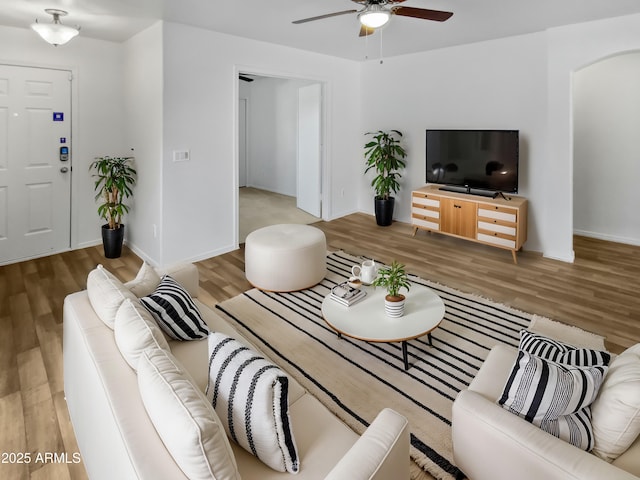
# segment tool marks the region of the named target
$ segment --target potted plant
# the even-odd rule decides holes
[[[132,195],[132,188],[136,182],[136,171],[131,164],[132,157],[105,157],[96,157],[89,167],[90,171],[94,171],[95,182],[96,200],[102,199],[102,203],[98,207],[98,213],[107,223],[102,226],[102,235],[105,258],[118,258],[121,254],[124,235],[124,225],[122,221],[123,214],[129,211],[129,207],[122,202]]]
[[[410,283],[405,269],[405,265],[394,260],[390,267],[382,267],[378,273],[378,277],[374,280],[373,285],[387,288],[387,294],[385,297],[385,312],[390,317],[399,317],[403,315],[406,297],[400,293],[400,288],[405,288],[407,292],[410,290]]]
[[[365,154],[366,166],[365,173],[372,169],[377,173],[371,183],[375,191],[375,212],[377,224],[381,226],[391,226],[395,199],[391,195],[399,190],[400,186],[398,180],[401,176],[398,170],[404,169],[406,165],[403,160],[406,156],[406,152],[400,144],[401,131],[391,130],[387,132],[383,131],[365,133],[373,136],[372,140],[365,144]]]

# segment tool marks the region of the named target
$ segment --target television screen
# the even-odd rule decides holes
[[[484,191],[518,193],[519,130],[426,130],[426,182],[456,187],[452,190],[483,194]]]

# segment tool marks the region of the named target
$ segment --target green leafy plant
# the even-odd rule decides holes
[[[136,171],[131,165],[131,161],[134,157],[113,157],[106,156],[102,157],[96,157],[89,167],[90,171],[95,171],[93,177],[96,178],[94,188],[96,192],[96,200],[102,198],[103,202],[98,207],[98,214],[105,219],[110,229],[116,229],[120,228],[122,218],[123,214],[129,211],[129,207],[123,203],[125,198],[132,196],[132,189],[136,182]]]
[[[400,139],[396,137],[402,137],[402,133],[397,130],[391,130],[387,132],[381,130],[377,132],[368,132],[364,135],[369,135],[373,136],[372,140],[365,144],[365,156],[366,166],[365,173],[372,169],[375,169],[376,174],[371,183],[376,193],[376,196],[384,200],[388,200],[392,192],[396,194],[400,187],[398,180],[401,176],[398,170],[404,169],[407,166],[403,159],[406,157],[406,152],[400,144]]]
[[[394,260],[390,266],[380,268],[377,278],[374,280],[373,285],[376,286],[385,287],[389,297],[398,298],[404,298],[399,292],[401,288],[405,288],[408,292],[411,286],[405,269],[405,265]]]

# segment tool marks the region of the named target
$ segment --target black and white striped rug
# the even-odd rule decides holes
[[[322,282],[311,289],[288,293],[263,292],[255,288],[216,306],[239,331],[258,346],[356,432],[362,433],[383,407],[391,407],[408,418],[411,430],[412,479],[422,478],[425,471],[437,478],[453,478],[458,471],[453,463],[450,428],[452,403],[458,392],[468,386],[492,347],[499,343],[518,347],[520,330],[527,328],[534,316],[491,301],[412,276],[411,281],[432,288],[444,301],[446,312],[442,323],[432,334],[433,346],[429,346],[426,336],[409,342],[410,370],[404,371],[400,343],[369,343],[345,337],[340,340],[322,318],[321,303],[332,287],[350,275],[352,265],[362,263],[362,258],[336,251],[327,256],[328,274]]]

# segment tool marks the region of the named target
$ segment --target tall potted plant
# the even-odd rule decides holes
[[[398,170],[404,169],[406,165],[403,159],[406,157],[406,151],[400,144],[401,131],[391,130],[387,132],[381,130],[377,132],[369,132],[364,135],[372,135],[372,140],[365,144],[365,156],[366,166],[365,173],[372,169],[377,173],[371,183],[375,193],[375,212],[377,224],[381,226],[391,225],[392,221],[395,199],[391,193],[397,193],[400,187],[398,180],[401,176]]]
[[[98,204],[98,213],[107,223],[102,226],[102,235],[105,258],[117,258],[121,256],[122,247],[124,236],[124,225],[122,221],[123,214],[129,211],[129,207],[123,201],[132,195],[132,189],[136,182],[136,171],[131,164],[132,157],[105,157],[96,157],[90,166],[90,171],[94,171],[96,200],[102,199],[102,203]]]
[[[405,270],[405,265],[394,260],[390,266],[381,268],[378,272],[378,277],[374,280],[373,285],[387,288],[387,294],[385,297],[385,311],[388,317],[401,317],[404,313],[404,309],[406,297],[400,293],[400,289],[405,288],[407,292],[410,290],[411,285],[408,279],[408,276]]]

